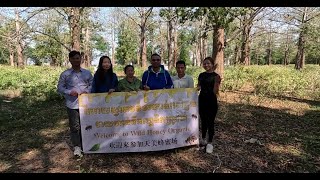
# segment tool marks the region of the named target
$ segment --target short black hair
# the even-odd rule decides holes
[[[126,65],[124,68],[124,73],[126,73],[127,68],[132,67],[134,71],[134,66],[132,65]]]
[[[75,50],[71,51],[69,53],[69,58],[74,57],[76,55],[82,56],[80,55],[82,54],[78,51]]]
[[[185,61],[181,60],[180,60],[176,62],[176,67],[178,64],[182,64],[186,67]]]
[[[152,58],[152,56],[159,56],[161,60],[161,56],[159,54],[155,53],[154,52],[151,56],[151,60]]]

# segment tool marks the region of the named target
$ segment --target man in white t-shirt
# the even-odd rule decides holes
[[[186,65],[184,61],[181,60],[176,62],[176,67],[177,75],[172,78],[173,84],[175,89],[176,88],[194,88],[194,81],[192,77],[190,76],[185,74],[186,66]]]

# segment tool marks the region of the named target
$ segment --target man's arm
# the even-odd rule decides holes
[[[70,95],[71,91],[72,90],[69,90],[65,87],[67,86],[66,79],[67,75],[66,77],[65,73],[61,73],[61,75],[60,75],[57,87],[58,94],[59,93],[63,95]]]

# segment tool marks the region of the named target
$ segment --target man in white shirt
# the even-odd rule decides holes
[[[177,75],[172,78],[173,82],[174,88],[194,88],[194,81],[192,77],[188,75],[185,74],[186,66],[185,62],[181,60],[176,62],[176,67]]]

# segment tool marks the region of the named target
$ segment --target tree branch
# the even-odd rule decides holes
[[[141,25],[140,24],[136,22],[137,21],[125,12],[119,8],[120,11],[132,20],[133,20],[134,24],[135,22],[141,29]]]
[[[55,37],[50,35],[51,34],[47,34],[47,33],[35,30],[34,31],[35,33],[39,33],[47,36],[53,39],[64,47],[68,50],[70,51],[72,50],[63,43]]]
[[[57,9],[55,8],[51,8],[54,10],[63,17],[63,18],[67,23],[68,21],[68,20],[65,14],[64,14]]]

